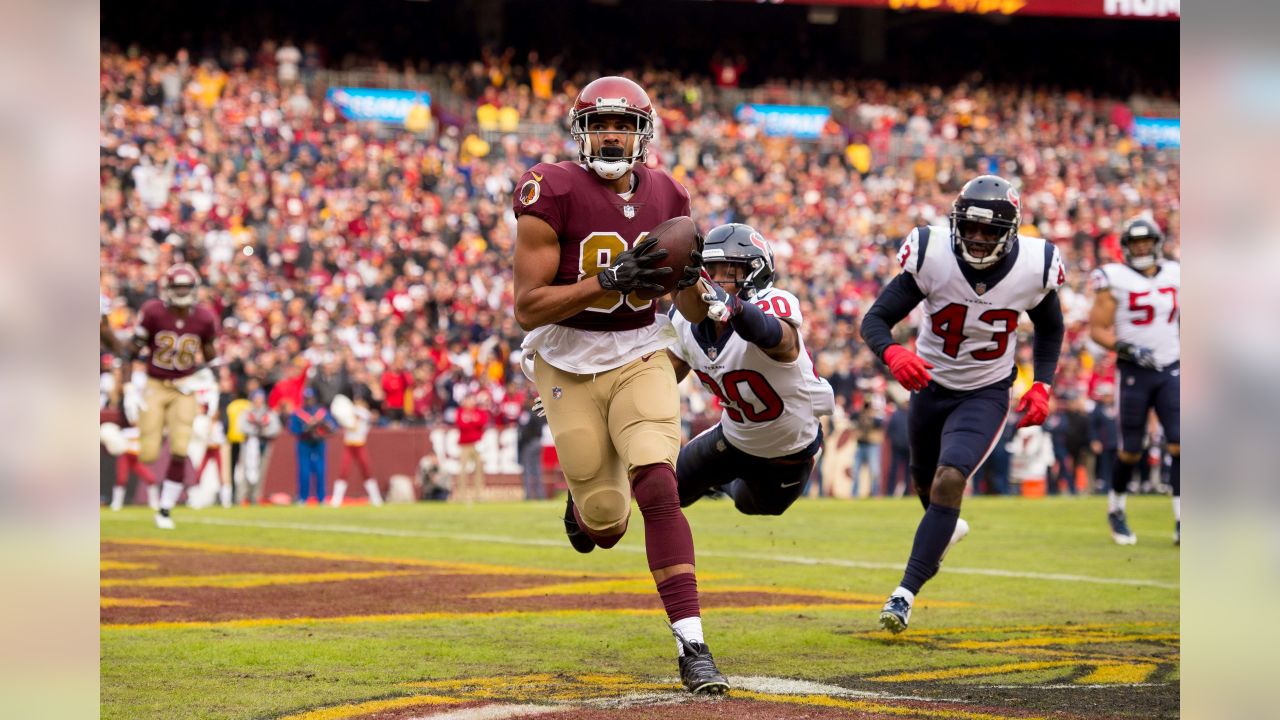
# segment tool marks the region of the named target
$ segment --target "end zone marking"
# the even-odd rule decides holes
[[[328,533],[423,538],[560,548],[564,546],[563,538],[554,540],[462,533],[400,530],[348,525],[330,525],[306,523],[249,521],[218,518],[193,517],[182,521],[198,524],[273,529],[284,529]],[[947,573],[1025,579],[1159,588],[1169,590],[1180,590],[1180,583],[1138,578],[1112,578],[1060,573],[1046,573],[984,568],[975,568],[947,565]],[[806,565],[818,565],[860,569],[902,571],[902,563],[871,562],[831,558],[815,558],[802,556],[703,550],[698,550],[700,556]],[[619,545],[612,552],[645,553],[645,548]],[[145,518],[103,518],[113,522],[151,522]],[[580,576],[584,573],[563,573]],[[103,542],[116,542],[109,539]]]
[[[142,563],[103,559],[100,562],[100,571],[117,571],[140,570],[153,570],[159,566],[154,563]]]
[[[307,573],[269,573],[223,574],[200,576],[178,575],[137,578],[105,578],[100,581],[100,587],[204,588],[222,588],[239,589],[277,585],[303,584],[375,579],[422,574],[417,569],[389,571]]]

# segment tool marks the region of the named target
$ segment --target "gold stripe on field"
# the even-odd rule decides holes
[[[507,611],[480,613],[435,612],[324,617],[276,618],[252,618],[218,621],[169,621],[146,623],[118,623],[101,625],[100,630],[156,630],[179,629],[240,628],[304,625],[309,624],[344,624],[449,620],[482,620],[512,618],[543,618],[615,615],[652,616],[666,615],[663,609],[625,609],[563,609],[539,611]],[[866,610],[865,603],[816,605],[805,603],[717,608],[712,614],[784,613],[850,610]]]
[[[384,557],[317,551],[241,546],[188,541],[160,540],[137,538],[112,538],[101,541],[105,545],[116,544],[132,546],[237,554],[262,555],[311,559],[402,565],[435,569],[452,574],[517,575],[532,575],[557,577],[630,579],[636,577],[650,577],[628,574],[562,570],[513,566],[426,560],[418,558]]]
[[[158,567],[153,563],[143,563],[108,560],[105,559],[100,561],[100,571],[152,570]]]
[[[429,695],[413,696],[367,701],[356,704],[326,708],[285,716],[279,720],[344,720],[376,712],[420,706],[459,704],[466,701],[453,698]]]
[[[138,608],[145,608],[167,606],[186,606],[190,604],[186,602],[141,598],[100,597],[100,607],[104,608],[113,607]]]
[[[267,586],[362,580],[423,574],[418,570],[397,570],[390,571],[307,573],[268,573],[222,574],[195,576],[188,575],[158,576],[138,578],[108,578],[101,580],[101,587],[192,588],[203,587],[231,588],[238,589]]]

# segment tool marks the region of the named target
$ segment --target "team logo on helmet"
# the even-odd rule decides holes
[[[526,206],[531,205],[539,199],[540,195],[540,184],[537,180],[531,179],[523,184],[520,190],[519,198],[521,203]]]

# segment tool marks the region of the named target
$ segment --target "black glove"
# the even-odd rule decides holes
[[[700,278],[703,265],[703,259],[701,251],[703,240],[701,234],[698,237],[698,249],[693,250],[690,255],[691,264],[685,267],[683,277],[677,282],[676,289],[681,290],[692,286],[697,283]]]
[[[672,272],[671,268],[651,268],[652,264],[666,257],[668,252],[664,249],[649,251],[658,241],[654,238],[643,242],[631,249],[619,254],[612,265],[597,275],[601,286],[605,289],[626,294],[642,289],[661,292],[666,289],[655,281],[659,278]]]
[[[1132,344],[1124,341],[1116,342],[1116,350],[1119,357],[1138,365],[1144,368],[1156,370],[1160,369],[1154,355],[1154,351],[1146,347]]]

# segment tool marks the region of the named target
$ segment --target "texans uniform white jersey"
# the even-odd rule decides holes
[[[672,320],[678,339],[670,350],[688,365],[706,388],[718,397],[723,407],[720,425],[725,437],[735,447],[758,458],[775,458],[792,454],[812,444],[819,432],[818,416],[831,414],[834,407],[834,396],[829,382],[817,376],[801,335],[799,356],[791,362],[781,362],[769,357],[764,350],[733,333],[728,333],[717,342],[705,344],[695,337],[692,324],[672,308]],[[755,296],[751,301],[765,313],[790,324],[799,331],[803,322],[799,301],[788,291],[770,287]]]
[[[921,242],[922,228],[913,229],[898,252],[899,265],[911,275],[924,295],[926,318],[918,331],[917,350],[919,356],[933,365],[932,376],[935,383],[952,390],[973,390],[1009,378],[1013,372],[1016,340],[1014,336],[1022,312],[1032,309],[1065,282],[1065,269],[1058,249],[1041,238],[1019,235],[1017,256],[1007,274],[988,288],[980,283],[975,288],[966,280],[950,241],[950,227],[931,226],[926,230],[932,242]]]
[[[1114,325],[1116,340],[1151,349],[1159,366],[1164,368],[1180,361],[1180,330],[1178,297],[1180,289],[1180,263],[1162,259],[1157,273],[1151,278],[1124,264],[1109,263],[1095,269],[1091,277],[1091,283],[1095,293],[1110,292],[1116,302]]]

